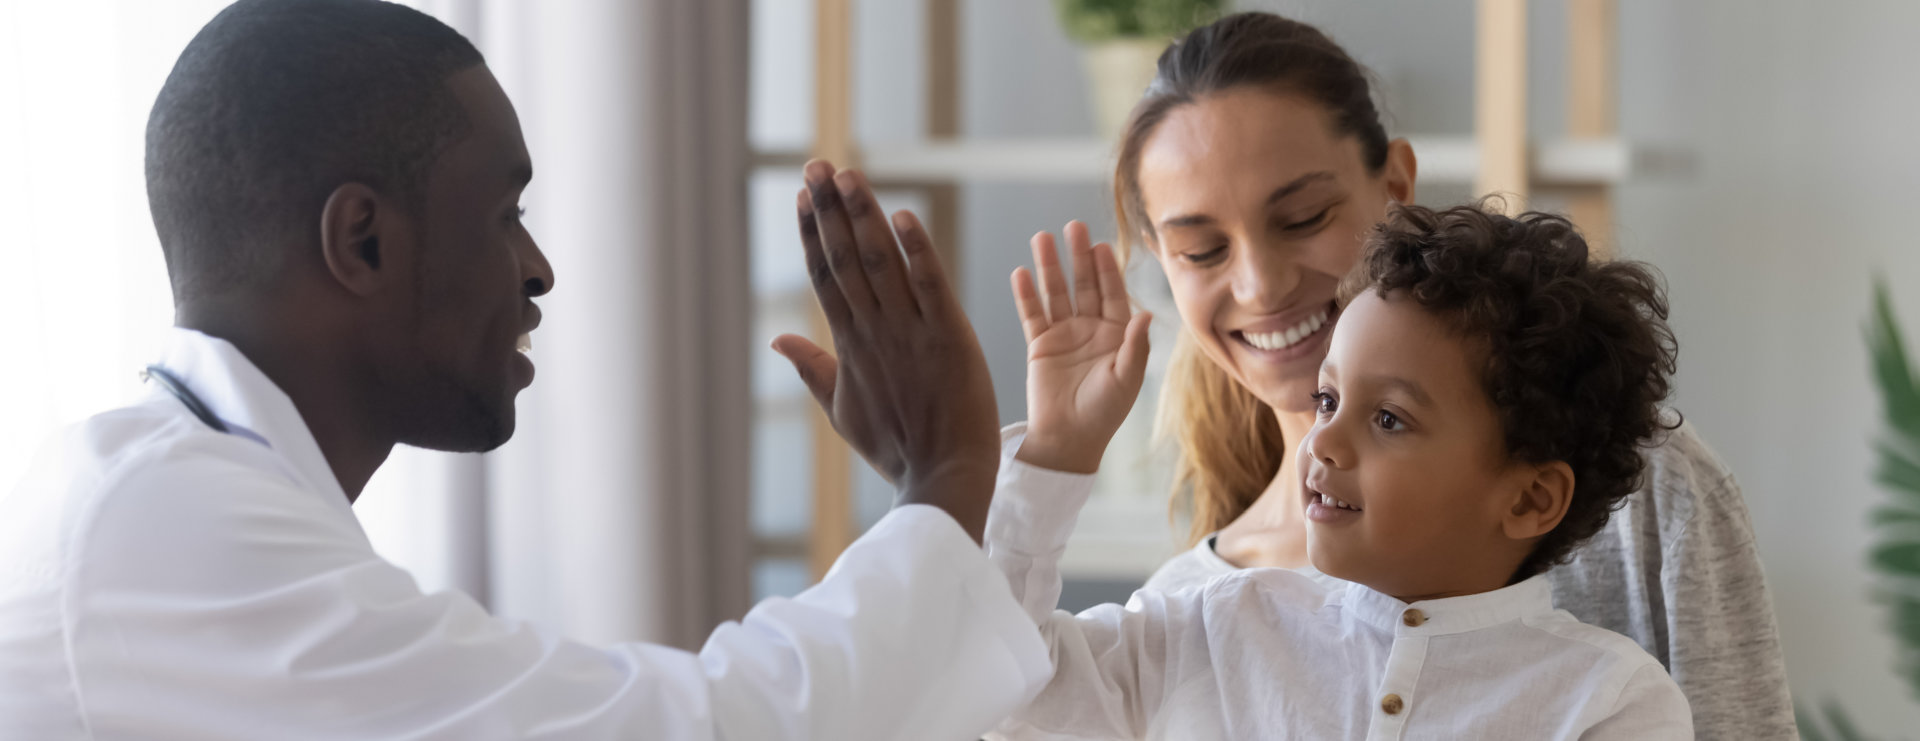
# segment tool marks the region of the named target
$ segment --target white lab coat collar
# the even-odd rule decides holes
[[[1553,612],[1550,585],[1542,573],[1519,583],[1488,592],[1457,597],[1408,603],[1356,583],[1348,583],[1341,598],[1354,617],[1383,631],[1404,635],[1443,635],[1469,632],[1504,623],[1519,621]],[[1406,613],[1417,609],[1422,617],[1409,621]]]
[[[290,397],[231,343],[189,328],[171,328],[159,365],[176,375],[234,434],[260,442],[273,449],[307,490],[330,499],[351,517],[351,505],[312,434]],[[163,389],[154,392],[177,404]]]

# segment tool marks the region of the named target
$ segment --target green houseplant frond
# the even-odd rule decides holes
[[[1128,38],[1171,39],[1219,17],[1225,10],[1226,0],[1055,0],[1055,6],[1063,27],[1071,38],[1082,43],[1088,43]]]
[[[1803,741],[1867,741],[1867,737],[1859,732],[1850,718],[1836,702],[1829,700],[1821,705],[1822,715],[1817,716],[1796,704],[1795,710],[1797,726]]]
[[[1866,332],[1874,375],[1882,397],[1885,429],[1876,446],[1876,479],[1886,493],[1886,500],[1870,514],[1875,536],[1870,548],[1869,563],[1877,578],[1877,598],[1890,609],[1890,628],[1897,644],[1898,670],[1915,698],[1920,700],[1920,390],[1883,280],[1875,279],[1873,312]]]

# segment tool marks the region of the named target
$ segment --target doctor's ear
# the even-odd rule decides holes
[[[382,240],[383,235],[394,234],[401,217],[377,191],[363,184],[349,183],[336,188],[326,201],[321,220],[321,252],[331,277],[347,290],[356,295],[372,294],[394,279],[394,255],[390,254],[398,240]]]

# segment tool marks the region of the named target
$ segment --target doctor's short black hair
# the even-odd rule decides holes
[[[451,75],[485,62],[476,48],[452,28],[412,8],[377,0],[241,0],[223,10],[191,40],[170,73],[152,109],[146,131],[146,181],[151,212],[167,264],[176,304],[257,284],[280,267],[290,244],[317,244],[320,214],[330,193],[343,183],[358,182],[418,203],[426,168],[470,127],[463,109],[446,84]]]
[[[1361,292],[1408,297],[1486,352],[1481,384],[1499,417],[1509,459],[1538,463],[1563,460],[1574,472],[1575,489],[1563,520],[1539,541],[1513,577],[1515,583],[1569,559],[1577,546],[1599,532],[1641,482],[1645,466],[1641,448],[1676,425],[1665,422],[1662,410],[1676,366],[1677,344],[1666,322],[1669,309],[1662,282],[1651,266],[1635,261],[1593,261],[1586,242],[1566,218],[1534,211],[1508,218],[1482,203],[1439,210],[1400,205],[1371,236],[1367,255],[1341,287],[1342,303]]]

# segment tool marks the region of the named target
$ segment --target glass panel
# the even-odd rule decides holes
[[[801,559],[762,559],[754,567],[752,577],[752,597],[755,602],[771,597],[790,597],[805,589],[812,582],[807,563]]]
[[[791,405],[755,415],[751,511],[752,530],[757,537],[804,537],[810,525],[812,513],[813,452],[810,437],[809,420],[811,400],[804,400],[807,406]]]
[[[760,151],[807,150],[813,139],[814,83],[813,73],[814,23],[813,3],[793,0],[753,0],[751,7],[751,37],[749,95],[749,145]]]

